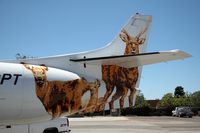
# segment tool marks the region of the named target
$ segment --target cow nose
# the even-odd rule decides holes
[[[136,54],[136,51],[134,50],[131,51],[132,54]]]
[[[42,77],[38,77],[38,81],[41,81],[42,79]]]

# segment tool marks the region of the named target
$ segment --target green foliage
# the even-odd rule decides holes
[[[136,99],[135,108],[139,108],[148,107],[148,104],[145,99],[143,94],[141,93],[138,95],[137,95]]]
[[[175,88],[174,95],[176,97],[180,97],[185,96],[184,88],[182,86],[178,86]]]
[[[174,97],[173,100],[172,105],[173,107],[184,106],[190,106],[190,98],[188,97],[178,97],[180,98]]]
[[[160,102],[161,107],[170,108],[172,108],[180,106],[185,106],[196,107],[200,107],[200,91],[195,92],[192,94],[186,93],[183,91],[184,93],[181,92],[181,96],[180,93],[173,96],[173,94],[172,93],[168,93],[163,96],[161,100],[161,104]],[[175,90],[176,93],[178,91],[176,91],[177,89],[178,88],[180,87],[178,87]],[[178,89],[178,90],[182,90],[183,89]],[[185,95],[182,95],[183,94]]]
[[[200,91],[195,92],[192,94],[186,92],[185,94],[183,87],[176,87],[174,94],[173,96],[173,93],[168,93],[163,96],[160,102],[160,104],[161,108],[157,109],[155,108],[150,108],[148,104],[145,100],[144,96],[140,91],[136,98],[136,102],[134,107],[132,107],[126,108],[121,110],[122,115],[132,115],[145,116],[158,115],[156,116],[164,115],[171,116],[172,114],[172,109],[173,111],[175,107],[182,106],[188,106],[193,107],[192,110],[195,114],[198,114],[198,112],[200,109]],[[180,89],[181,88],[183,89]],[[180,90],[182,91],[179,91]]]
[[[172,93],[168,93],[166,94],[162,97],[162,98],[160,103],[161,107],[171,107],[173,104],[172,105],[173,101],[173,94]]]
[[[194,92],[191,96],[190,101],[191,99],[191,105],[194,107],[200,107],[200,91],[198,91]]]
[[[128,108],[122,109],[122,115],[136,115],[140,116],[157,115],[166,115],[170,116],[175,107],[182,106],[188,106],[193,107],[193,112],[197,112],[194,114],[197,114],[200,109],[200,108],[197,107],[200,107],[200,91],[195,92],[192,94],[186,92],[185,94],[183,87],[176,87],[174,94],[173,96],[173,93],[168,93],[163,96],[160,102],[160,104],[161,108],[157,109],[153,108],[150,108],[148,104],[145,100],[144,96],[140,91],[136,98],[136,102],[134,107],[130,107]],[[180,89],[181,88],[183,89]],[[180,90],[182,91],[179,91]]]
[[[134,115],[143,116],[147,116],[149,115],[149,111],[150,109],[147,102],[144,97],[144,96],[141,92],[140,90],[139,93],[136,98],[135,106],[134,107],[130,107],[125,109],[122,109],[122,115]]]
[[[149,116],[149,114],[151,110],[148,106],[140,107],[142,106],[136,106],[138,107],[133,107],[123,108],[121,111],[121,115],[126,116],[126,115],[130,115],[145,116]]]

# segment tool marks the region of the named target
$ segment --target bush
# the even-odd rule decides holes
[[[128,115],[144,116],[171,116],[172,114],[172,110],[174,110],[174,108],[151,108],[148,106],[144,107],[140,107],[142,108],[135,107],[127,108],[121,110],[121,115],[125,116]]]
[[[150,108],[148,106],[145,106],[141,107],[135,107],[125,108],[121,110],[121,115],[126,116],[126,115],[130,115],[145,116],[149,116]]]

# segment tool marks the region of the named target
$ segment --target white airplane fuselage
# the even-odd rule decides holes
[[[28,70],[26,70],[24,66],[22,64],[4,63],[0,63],[0,117],[0,124],[3,123],[11,123],[15,122],[20,123],[36,121],[44,119],[44,120],[49,119],[51,119],[51,115],[47,113],[44,107],[39,99],[36,94],[36,87],[34,77],[32,72]],[[47,68],[49,69],[47,73],[46,74],[48,80],[60,80],[65,81],[77,79],[79,78],[79,76],[73,73],[61,70],[54,68]]]

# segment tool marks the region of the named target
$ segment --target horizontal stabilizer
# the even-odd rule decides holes
[[[93,65],[116,65],[127,68],[135,67],[140,66],[157,63],[170,61],[175,60],[184,59],[190,57],[191,57],[191,55],[183,51],[177,50],[170,50],[172,51],[160,52],[142,53],[141,54],[133,55],[125,55],[109,56],[90,58],[74,59],[70,59],[70,61],[76,62],[84,64]]]

